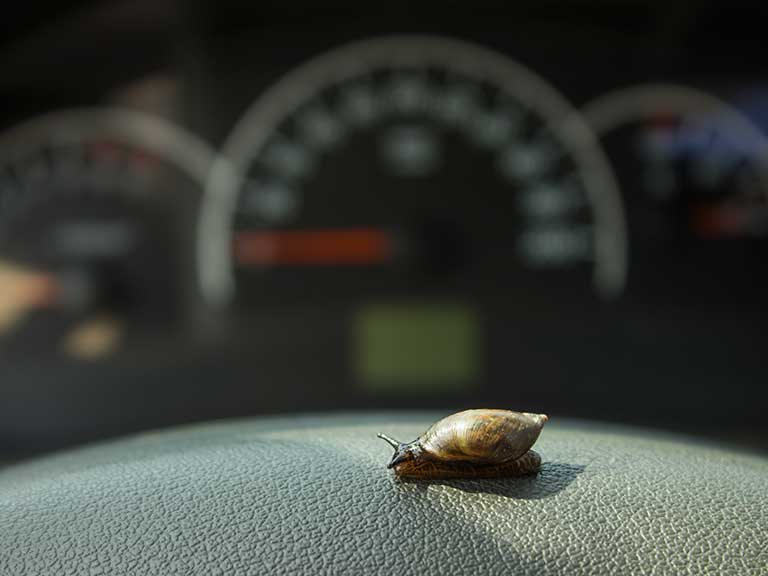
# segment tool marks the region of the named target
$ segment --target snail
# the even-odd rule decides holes
[[[439,420],[417,439],[409,443],[401,443],[381,433],[377,436],[389,443],[396,451],[386,468],[394,469],[398,477],[429,479],[464,478],[480,478],[527,475],[538,471],[541,461],[540,455],[531,449],[548,419],[546,415],[495,409],[475,409],[459,412]]]

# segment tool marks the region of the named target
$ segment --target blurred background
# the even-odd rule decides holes
[[[501,407],[671,430],[768,451],[765,300],[768,283],[768,73],[763,46],[765,15],[756,10],[697,2],[522,2],[514,8],[458,2],[389,2],[336,10],[293,2],[65,1],[50,6],[28,1],[0,23],[0,372],[0,462],[133,431],[217,418],[316,411]]]

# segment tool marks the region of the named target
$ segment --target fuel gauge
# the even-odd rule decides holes
[[[122,347],[143,342],[179,330],[199,310],[198,269],[195,259],[196,215],[212,153],[202,141],[167,122],[130,110],[87,110],[58,113],[37,119],[5,133],[0,142],[0,350],[55,351],[79,357],[98,358],[110,355]]]
[[[583,109],[584,115],[602,141],[616,169],[626,206],[631,249],[628,285],[646,293],[656,291],[663,299],[678,291],[676,301],[694,302],[700,297],[745,294],[756,290],[768,280],[760,271],[768,248],[768,139],[747,114],[725,100],[705,92],[679,85],[641,85],[610,93],[587,104]]]

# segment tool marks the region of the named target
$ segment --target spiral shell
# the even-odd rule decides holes
[[[462,461],[484,464],[498,464],[519,458],[529,450],[535,443],[547,418],[542,415],[494,409],[477,409],[460,412],[449,416],[433,424],[419,439],[423,450],[437,459],[445,461]]]
[[[400,443],[382,434],[378,435],[396,449],[389,466],[400,476],[427,478],[449,478],[486,477],[529,474],[537,471],[540,464],[540,456],[530,449],[536,441],[548,417],[545,415],[494,409],[476,409],[456,413],[438,421],[416,440],[407,444]]]

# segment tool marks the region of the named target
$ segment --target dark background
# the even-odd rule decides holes
[[[630,268],[626,290],[614,300],[601,300],[587,289],[548,286],[511,310],[476,304],[486,327],[496,315],[505,318],[484,336],[484,376],[470,388],[459,390],[369,391],[349,375],[350,328],[365,293],[350,301],[332,300],[257,306],[237,301],[215,321],[216,329],[205,338],[186,332],[138,350],[124,350],[109,359],[86,363],[36,351],[3,355],[0,367],[0,456],[9,459],[78,442],[144,429],[206,419],[280,412],[399,408],[454,408],[488,405],[672,429],[764,450],[768,447],[765,341],[768,242],[765,238],[700,240],[691,236],[674,212],[679,205],[650,210],[634,192],[637,166],[631,142],[617,138],[603,142],[623,188],[630,246]],[[676,82],[732,99],[745,91],[760,93],[768,79],[764,49],[764,15],[758,9],[694,2],[522,2],[516,9],[489,4],[451,2],[358,4],[357,8],[278,3],[154,2],[60,2],[54,8],[27,2],[3,22],[0,49],[0,126],[7,127],[53,109],[116,103],[142,108],[173,119],[218,146],[252,99],[288,70],[331,47],[381,34],[426,33],[462,38],[502,52],[543,76],[577,107],[608,91],[642,82]],[[757,113],[766,116],[768,99],[757,99]]]

